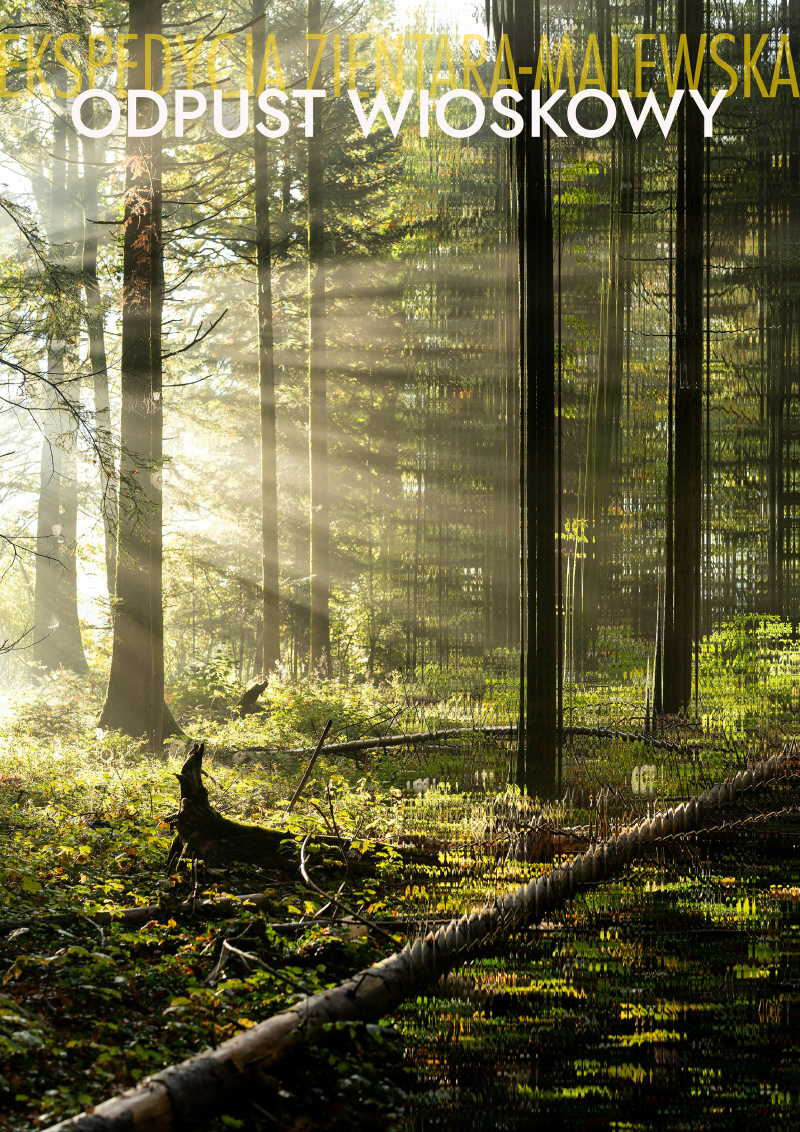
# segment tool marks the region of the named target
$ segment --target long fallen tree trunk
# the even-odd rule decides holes
[[[258,1081],[259,1076],[293,1054],[304,1041],[313,1040],[326,1024],[354,1020],[373,1021],[395,1009],[406,997],[426,992],[454,968],[471,958],[491,952],[497,942],[548,917],[579,890],[609,880],[661,840],[706,829],[721,808],[781,777],[795,777],[800,767],[797,746],[793,740],[789,748],[682,804],[642,820],[563,866],[554,868],[487,907],[410,943],[400,952],[372,966],[329,991],[312,996],[290,1010],[265,1021],[217,1047],[167,1069],[90,1111],[53,1126],[53,1132],[100,1132],[169,1132],[214,1115]]]
[[[491,737],[514,739],[517,734],[517,725],[511,724],[507,726],[499,725],[465,727],[388,735],[328,744],[325,748],[326,757],[335,756],[355,756],[364,752],[399,746],[416,746],[477,733]],[[682,741],[660,739],[650,732],[628,731],[604,727],[568,726],[562,729],[563,738],[590,738],[613,739],[622,742],[640,742],[656,749],[683,753],[702,744],[707,747],[709,740],[703,736]],[[313,747],[282,749],[281,753],[299,757],[309,756],[315,751]],[[261,752],[272,753],[277,749],[263,746],[249,746],[235,749],[239,752],[256,753]],[[727,737],[722,737],[726,749],[734,749]]]
[[[176,905],[153,905],[97,911],[45,914],[18,919],[0,921],[0,932],[9,932],[18,928],[47,925],[65,928],[82,921],[104,927],[118,922],[127,929],[136,929],[155,921],[162,923],[174,917],[190,917],[194,919],[217,921],[249,913],[270,912],[274,905],[261,891],[247,894],[185,900]],[[798,820],[800,809],[791,807],[777,810],[763,810],[735,820],[725,820],[720,824],[694,832],[716,837],[735,837],[759,827],[762,831],[759,837],[770,836],[770,831],[763,832],[764,821]],[[278,923],[270,922],[270,929],[284,935],[300,935],[310,927],[324,925],[349,926],[348,918],[317,917]],[[408,917],[371,918],[365,923],[396,930],[407,928],[412,919]],[[678,851],[687,844],[679,833],[670,838],[662,837],[660,844],[666,852]],[[571,857],[576,850],[556,848],[552,857]],[[448,917],[425,921],[430,924],[450,924]]]

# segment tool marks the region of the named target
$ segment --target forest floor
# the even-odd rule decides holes
[[[179,910],[195,884],[187,863],[165,872],[183,743],[154,756],[120,735],[94,734],[97,689],[62,677],[58,684],[16,700],[6,713],[0,753],[0,1127],[22,1131],[47,1127],[332,985],[387,954],[386,938],[345,916],[329,922],[337,898],[402,942],[441,919],[470,913],[549,866],[506,859],[495,851],[498,837],[526,813],[518,793],[507,789],[508,745],[476,735],[430,748],[399,748],[354,759],[321,756],[293,812],[286,810],[308,757],[285,752],[309,746],[327,718],[335,719],[331,739],[500,721],[510,705],[476,703],[469,693],[422,705],[403,692],[324,682],[290,684],[271,698],[268,716],[235,721],[221,702],[182,715],[193,736],[208,738],[207,781],[212,804],[233,818],[301,835],[342,833],[354,839],[349,862],[312,865],[312,879],[332,900],[305,884],[290,858],[285,869],[234,868],[200,873],[201,890],[211,895],[264,892],[266,909],[218,919]],[[438,996],[410,1001],[383,1024],[335,1026],[324,1044],[308,1050],[239,1107],[207,1123],[211,1128],[515,1128],[529,1125],[532,1113],[562,1127],[700,1127],[758,1114],[767,1125],[793,1126],[800,1099],[797,1033],[800,869],[794,825],[773,829],[768,860],[756,833],[672,859],[662,855],[572,902],[540,928],[511,938],[492,958],[476,962]],[[671,793],[680,795],[714,776],[719,751],[649,754],[628,742],[572,757],[576,786],[598,788],[587,767],[596,757],[613,787],[611,824]],[[437,863],[407,865],[395,849],[410,834],[439,838],[451,848]],[[661,769],[638,800],[621,790],[645,756]],[[159,913],[138,928],[106,921],[109,910],[159,906]],[[557,826],[585,825],[589,812],[573,803],[549,815]],[[374,846],[389,846],[374,864]]]

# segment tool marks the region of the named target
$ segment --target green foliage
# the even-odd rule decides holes
[[[237,673],[237,668],[229,647],[219,646],[208,661],[189,663],[184,670],[171,684],[169,702],[171,710],[181,724],[188,727],[209,717],[222,720],[228,718],[234,705],[238,702],[245,688]]]
[[[177,687],[196,738],[208,740],[208,785],[212,802],[230,818],[330,838],[334,852],[308,846],[309,873],[321,892],[301,880],[291,849],[283,867],[267,871],[243,864],[220,873],[201,869],[200,883],[210,893],[263,891],[268,911],[217,922],[187,920],[178,910],[194,885],[186,862],[167,878],[163,868],[172,835],[162,818],[175,809],[182,744],[173,744],[169,754],[145,752],[137,741],[93,728],[101,690],[88,681],[61,673],[8,698],[0,721],[0,911],[5,939],[0,974],[0,1083],[13,1132],[37,1128],[40,1113],[54,1121],[208,1045],[217,1043],[320,989],[333,985],[384,953],[385,942],[356,923],[312,923],[298,939],[275,926],[301,917],[326,919],[334,894],[368,919],[398,918],[412,933],[432,920],[463,914],[511,890],[545,866],[517,863],[500,847],[511,824],[537,816],[534,803],[506,784],[508,749],[472,734],[433,748],[401,747],[355,759],[322,753],[292,814],[285,809],[309,757],[290,750],[311,747],[328,717],[335,721],[330,741],[438,727],[507,722],[516,712],[517,654],[501,649],[486,662],[471,661],[449,676],[433,665],[380,682],[293,679],[286,672],[270,679],[260,715],[230,718],[242,689],[232,657],[221,651]],[[635,767],[651,763],[657,768],[648,799],[685,795],[730,772],[737,752],[711,740],[721,724],[735,739],[758,718],[790,719],[798,682],[800,652],[790,626],[771,617],[732,620],[703,643],[700,692],[709,738],[700,755],[665,755],[646,744],[604,741],[582,751],[581,774],[592,791],[609,785],[625,801]],[[335,1127],[358,1126],[362,1117],[391,1128],[404,1104],[406,1080],[385,1081],[385,1070],[374,1074],[334,1039],[331,1049],[293,1067],[275,1104],[293,1120],[311,1095],[333,1098]],[[589,724],[645,702],[647,669],[639,674],[636,641],[622,634],[602,636],[597,659],[613,694],[605,701],[579,687],[572,692],[573,720]],[[167,923],[152,921],[136,932],[95,922],[99,911],[159,904]],[[449,854],[411,865],[397,846],[411,838],[446,840]],[[217,1129],[253,1125],[253,1114],[233,1109],[215,1123]],[[554,823],[587,822],[587,810],[553,811]],[[373,1037],[359,1031],[347,1041],[374,1052]],[[338,836],[353,838],[349,857],[336,852]],[[54,913],[74,918],[47,922]]]

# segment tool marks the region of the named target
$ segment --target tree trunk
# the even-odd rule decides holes
[[[161,139],[158,133],[151,137],[128,139],[128,163],[124,229],[121,375],[122,381],[120,504],[113,653],[109,686],[99,725],[145,738],[153,750],[160,750],[164,712],[163,685],[163,627],[161,569],[161,469],[162,447],[161,360],[161,314],[163,302],[163,253],[161,237]],[[144,75],[145,34],[162,34],[162,0],[129,0],[129,28],[138,38],[131,43],[131,54],[137,65],[136,76]],[[137,122],[140,128],[151,125],[155,109],[149,102],[139,107]],[[160,52],[154,50],[151,90],[161,87]]]
[[[69,416],[63,407],[65,397],[79,403],[79,388],[74,381],[64,388],[66,343],[62,339],[51,337],[48,343],[48,379],[51,384],[50,408],[45,422],[40,469],[40,489],[37,513],[37,553],[34,592],[34,659],[50,670],[63,666],[82,673],[88,670],[81,638],[77,603],[76,552],[77,530],[77,469],[74,451],[60,447],[69,428]],[[74,255],[69,254],[74,233],[67,230],[67,125],[63,116],[55,113],[53,123],[53,159],[49,202],[39,200],[42,214],[50,213],[50,236],[52,243],[67,253],[65,279],[69,278],[74,267]]]
[[[270,212],[269,207],[270,176],[267,138],[256,129],[254,133],[254,188],[256,235],[258,314],[258,357],[260,408],[262,546],[262,670],[265,674],[276,668],[280,661],[279,620],[279,578],[275,378],[274,369]],[[260,73],[266,42],[265,0],[253,0],[253,52],[257,62],[256,73]]]
[[[34,661],[51,670],[58,667],[58,649],[56,633],[58,626],[56,611],[59,580],[62,568],[59,548],[60,520],[59,506],[62,452],[55,445],[56,431],[49,419],[45,424],[40,463],[40,479],[37,515],[37,531],[34,591],[34,636],[32,653]],[[51,381],[56,375],[58,357],[48,348],[48,371]],[[48,418],[56,417],[57,411],[54,406],[48,414]]]
[[[110,409],[108,374],[102,307],[97,272],[98,231],[97,227],[98,205],[98,169],[103,152],[97,139],[84,136],[82,140],[84,161],[84,183],[83,196],[84,218],[83,257],[83,284],[86,298],[90,369],[93,381],[96,444],[100,455],[98,460],[104,530],[106,575],[109,599],[113,601],[115,593],[116,567],[116,533],[118,517],[118,500],[116,487]]]
[[[329,600],[330,582],[329,544],[330,524],[328,489],[328,444],[326,366],[326,298],[324,196],[324,171],[322,145],[322,119],[320,107],[315,104],[313,137],[307,139],[308,153],[308,202],[307,211],[308,235],[309,341],[309,455],[310,477],[310,659],[309,671],[331,676]],[[308,0],[307,17],[309,36],[321,33],[321,0]],[[316,54],[318,40],[308,39],[309,74]]]
[[[553,234],[549,168],[544,139],[527,137],[527,131],[518,138],[516,167],[519,208],[519,239],[521,298],[520,358],[524,415],[520,449],[524,547],[522,557],[523,582],[524,680],[520,702],[520,738],[515,781],[531,795],[550,800],[556,792],[556,749],[558,660],[556,602],[555,413],[554,364]],[[521,62],[533,66],[541,38],[539,0],[531,10],[522,10],[515,19],[514,40]],[[531,99],[532,79],[522,78],[519,88],[527,105]]]
[[[57,615],[60,622],[56,635],[58,642],[60,664],[77,672],[88,672],[81,634],[78,609],[77,572],[78,469],[76,444],[72,442],[62,456],[61,496],[62,554],[63,569],[60,578]],[[77,133],[69,126],[66,132],[67,154],[64,211],[65,261],[71,286],[79,279],[81,262],[80,255],[83,224],[80,203],[80,189]],[[69,389],[72,403],[79,406],[81,399],[81,383],[77,358],[73,356],[67,369],[71,372]],[[64,347],[65,359],[68,354],[66,343]]]
[[[676,307],[673,493],[673,575],[665,597],[666,622],[664,664],[664,710],[673,714],[688,709],[691,701],[693,645],[700,632],[699,618],[701,538],[703,335],[703,118],[692,100],[686,99],[682,105],[678,125],[678,153],[675,294]],[[703,20],[703,7],[685,0],[677,0],[677,34],[686,33],[691,57],[696,57]]]

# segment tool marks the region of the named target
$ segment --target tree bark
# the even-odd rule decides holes
[[[99,452],[99,479],[101,492],[104,534],[107,589],[110,601],[115,597],[118,507],[113,450],[107,361],[102,306],[97,271],[98,233],[97,225],[98,205],[98,171],[103,151],[97,139],[84,136],[82,140],[84,161],[84,184],[83,197],[84,219],[83,256],[83,281],[87,310],[86,318],[89,347],[89,361],[93,383],[96,441]]]
[[[326,365],[326,284],[322,118],[319,100],[315,100],[313,137],[308,138],[307,187],[309,325],[309,445],[310,491],[310,671],[331,676],[329,600],[330,594],[330,531]],[[308,0],[307,15],[308,35],[318,35],[322,31],[321,0]],[[308,39],[309,75],[316,54],[318,39]]]
[[[76,557],[77,527],[77,470],[74,452],[69,449],[69,416],[64,400],[76,403],[80,401],[79,385],[73,381],[65,385],[65,358],[66,344],[62,338],[51,336],[48,342],[48,379],[51,384],[50,405],[45,422],[40,467],[40,488],[37,512],[37,553],[34,592],[34,631],[33,658],[49,670],[63,666],[82,673],[88,670],[81,638],[77,601]],[[41,211],[49,216],[50,240],[64,255],[64,281],[71,280],[75,266],[72,242],[75,233],[68,228],[67,175],[67,123],[62,115],[54,113],[52,173],[49,202],[39,201]]]
[[[113,650],[109,687],[99,725],[146,739],[153,751],[161,748],[164,711],[163,684],[163,626],[161,568],[161,461],[162,457],[161,350],[161,314],[163,302],[163,254],[161,230],[161,137],[157,134],[146,138],[129,137],[124,225],[122,337],[121,486]],[[162,34],[162,0],[129,0],[129,27],[138,38],[130,43],[138,84],[144,74],[145,34]],[[154,109],[149,102],[138,107],[138,127],[151,126]],[[154,47],[151,90],[161,86],[160,51]]]
[[[686,99],[682,104],[678,125],[678,157],[675,289],[676,308],[673,493],[673,576],[665,598],[665,630],[663,709],[671,714],[688,710],[692,696],[693,645],[699,636],[701,537],[703,343],[703,118],[692,100]],[[686,33],[691,57],[695,58],[703,25],[703,5],[677,0],[677,34]]]
[[[528,137],[526,130],[517,140],[516,157],[517,192],[519,201],[519,236],[521,307],[520,361],[524,417],[520,447],[523,543],[522,561],[523,579],[524,681],[520,703],[520,737],[515,781],[531,795],[550,800],[556,792],[558,659],[556,595],[555,414],[554,361],[553,233],[550,175],[543,138]],[[534,74],[536,52],[541,42],[540,7],[537,0],[532,9],[522,9],[514,19],[514,42],[522,63],[529,63]],[[529,105],[533,79],[523,78],[519,88]]]
[[[269,198],[270,187],[268,139],[255,128],[254,133],[254,187],[257,271],[258,328],[258,357],[260,413],[262,560],[262,672],[266,675],[280,663],[280,638],[277,472],[275,384],[273,330],[271,240]],[[266,0],[253,0],[253,50],[259,75],[266,45]]]

